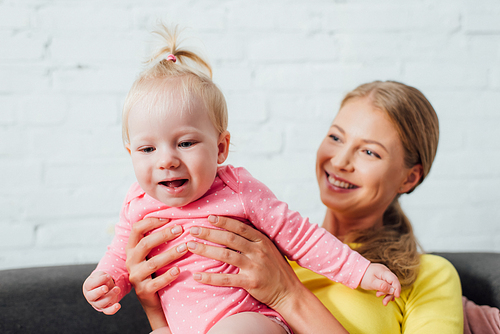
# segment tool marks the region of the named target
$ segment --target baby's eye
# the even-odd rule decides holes
[[[194,142],[188,141],[184,142],[179,143],[179,147],[184,148],[188,148],[192,146],[193,144],[194,146]]]
[[[151,153],[155,151],[155,148],[153,147],[145,147],[147,148],[143,148],[139,151],[141,151],[145,153]]]

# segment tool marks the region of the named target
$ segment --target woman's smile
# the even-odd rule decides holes
[[[346,180],[334,175],[327,172],[325,172],[326,176],[327,179],[331,186],[333,186],[335,190],[346,190],[353,190],[358,188],[360,187],[356,185],[351,183]]]

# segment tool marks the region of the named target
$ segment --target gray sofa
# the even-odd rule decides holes
[[[0,271],[0,334],[17,333],[149,333],[150,329],[147,319],[134,293],[127,295],[122,302],[122,308],[115,316],[107,316],[94,310],[85,300],[81,291],[83,281],[94,268],[95,264],[77,265],[9,270]],[[458,271],[462,281],[463,294],[478,304],[486,304],[492,306],[500,307],[500,253],[438,253],[451,261]]]

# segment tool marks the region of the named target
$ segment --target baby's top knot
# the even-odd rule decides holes
[[[173,61],[175,63],[177,59],[176,58],[173,54],[169,54],[167,58],[165,59],[168,61]]]

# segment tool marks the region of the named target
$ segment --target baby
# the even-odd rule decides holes
[[[177,30],[173,33],[163,26],[158,35],[163,36],[165,44],[151,60],[152,66],[143,71],[132,87],[126,99],[123,112],[123,142],[131,157],[137,181],[131,187],[125,199],[114,239],[96,269],[84,283],[84,296],[97,310],[96,297],[104,296],[112,290],[108,286],[97,283],[103,272],[113,277],[111,285],[120,288],[119,300],[131,289],[126,266],[126,245],[133,223],[148,217],[168,218],[170,227],[174,224],[183,226],[183,235],[168,243],[168,249],[195,239],[188,233],[192,226],[211,226],[207,220],[209,215],[233,217],[252,225],[270,237],[285,256],[305,267],[352,288],[357,288],[360,284],[364,289],[377,290],[384,281],[392,286],[395,296],[399,296],[400,286],[396,276],[383,266],[372,264],[326,231],[302,217],[276,198],[266,186],[254,178],[244,169],[222,164],[228,156],[230,137],[227,127],[227,108],[223,94],[211,80],[211,68],[201,57],[191,51],[179,48]],[[266,328],[265,333],[291,333],[283,318],[277,312],[256,300],[243,289],[203,285],[192,278],[194,273],[206,271],[216,273],[237,274],[237,267],[190,253],[155,274],[160,275],[175,265],[182,271],[177,279],[158,293],[171,333],[220,333],[220,328],[231,331],[230,320],[226,325],[225,321],[235,315],[249,317],[252,325],[235,328],[234,333],[254,333],[257,329]],[[167,250],[167,244],[152,251],[150,257]]]

